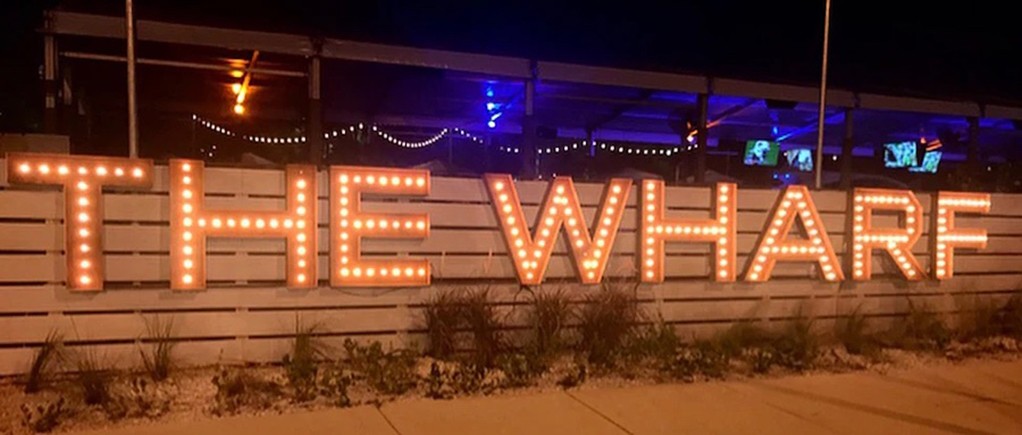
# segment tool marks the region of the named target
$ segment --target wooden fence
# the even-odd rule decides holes
[[[431,288],[379,289],[331,289],[322,275],[319,289],[303,291],[285,289],[284,240],[211,238],[208,244],[208,290],[197,292],[169,291],[169,203],[167,167],[158,165],[151,191],[108,190],[104,195],[106,288],[103,292],[82,294],[66,290],[63,245],[63,196],[57,186],[11,186],[4,184],[0,193],[0,375],[24,372],[34,351],[52,330],[61,331],[69,345],[90,347],[120,365],[137,364],[139,343],[146,338],[146,324],[156,319],[173,320],[179,361],[192,364],[278,361],[286,351],[297,320],[318,326],[317,332],[330,342],[353,336],[400,345],[421,345],[421,308],[432,293],[451,286],[489,285],[498,303],[509,310],[529,300],[514,279],[514,271],[481,179],[433,178],[430,196],[422,198],[368,196],[363,202],[364,211],[430,213],[431,231],[428,240],[365,240],[362,251],[367,258],[408,257],[429,258],[434,284]],[[1022,291],[1022,196],[994,195],[990,215],[958,218],[957,226],[986,228],[990,236],[988,249],[972,252],[961,250],[956,254],[955,279],[909,283],[896,276],[882,254],[876,256],[873,282],[828,284],[816,278],[813,264],[779,264],[770,283],[718,285],[710,280],[710,245],[668,243],[665,284],[639,286],[639,296],[651,319],[658,316],[685,334],[705,334],[744,318],[779,322],[801,313],[832,319],[855,310],[876,317],[903,315],[912,303],[945,312],[954,312],[978,299],[1002,302]],[[282,170],[206,168],[205,203],[208,209],[280,210],[284,208],[284,174]],[[761,231],[778,191],[739,189],[738,202],[739,272]],[[608,277],[635,277],[636,197],[634,187],[608,269]],[[837,253],[845,261],[847,194],[837,190],[812,193]],[[710,188],[667,187],[668,216],[709,218]],[[546,275],[549,282],[565,279],[567,287],[581,296],[595,288],[578,285],[564,242],[560,239]],[[325,172],[319,173],[319,271],[328,271],[327,182]],[[516,183],[530,222],[546,189],[546,182]],[[591,221],[604,185],[578,183],[579,197]],[[925,269],[928,265],[926,236],[914,249]],[[875,226],[896,225],[894,217],[875,217]],[[930,197],[919,195],[928,215]]]

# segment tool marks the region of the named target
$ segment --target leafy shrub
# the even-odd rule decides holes
[[[336,406],[343,407],[348,407],[352,406],[352,401],[349,395],[349,390],[354,382],[355,375],[343,364],[331,364],[324,369],[320,377],[319,384],[320,394],[330,399]]]
[[[697,374],[712,378],[722,378],[729,365],[729,358],[720,347],[709,342],[703,341],[697,343],[693,346],[685,346],[678,349],[671,364],[667,369],[673,377],[686,380],[693,380]]]
[[[452,398],[455,393],[449,382],[450,374],[445,371],[441,361],[433,361],[430,365],[430,370],[425,382],[425,396],[432,399],[447,399]]]
[[[976,299],[972,305],[966,309],[961,311],[959,327],[957,333],[958,338],[962,340],[970,340],[981,339],[995,336],[1002,333],[1002,328],[998,321],[998,317],[999,311],[992,301],[983,301]]]
[[[533,384],[534,380],[546,370],[546,365],[536,353],[509,352],[501,354],[497,359],[496,366],[505,376],[505,386],[513,388],[527,386]]]
[[[547,357],[561,351],[565,344],[564,330],[574,312],[571,299],[563,290],[562,288],[554,292],[537,292],[533,293],[532,303],[527,316],[527,323],[530,329],[531,335],[528,345],[529,351],[541,356]]]
[[[305,402],[315,398],[317,391],[317,362],[325,357],[326,349],[322,342],[314,334],[317,328],[315,325],[305,327],[298,318],[295,328],[295,336],[292,342],[291,352],[284,356],[283,361],[286,377],[293,393],[293,399],[297,402]]]
[[[578,311],[580,340],[580,349],[586,356],[590,363],[606,366],[611,365],[620,354],[622,348],[633,334],[635,325],[641,320],[641,312],[634,294],[635,287],[630,291],[606,283],[601,290],[587,297],[585,302]]]
[[[64,407],[65,401],[63,397],[53,401],[49,401],[33,406],[26,404],[21,404],[22,420],[23,425],[33,432],[42,433],[51,431],[59,425],[62,419],[70,413],[68,409]]]
[[[662,366],[668,366],[672,364],[681,342],[679,338],[672,327],[661,321],[638,329],[637,333],[631,339],[627,349],[628,354],[634,358],[648,358],[657,362]]]
[[[35,352],[30,369],[27,375],[24,391],[27,393],[34,393],[39,391],[45,382],[46,377],[52,364],[60,358],[63,347],[63,337],[61,333],[55,330],[51,330],[40,347]]]
[[[112,372],[96,353],[89,349],[82,349],[75,354],[74,362],[76,367],[76,372],[73,378],[82,391],[83,399],[86,404],[93,405],[102,405],[110,399],[110,385]]]
[[[174,324],[172,319],[164,321],[159,316],[155,316],[151,319],[146,319],[146,329],[149,346],[148,352],[142,348],[139,349],[144,368],[154,381],[161,381],[168,378],[173,367],[172,352],[177,343],[174,339]]]
[[[573,361],[566,369],[562,376],[559,377],[557,381],[557,385],[565,389],[576,387],[583,384],[587,380],[588,374],[588,366],[583,362]]]
[[[125,390],[110,395],[108,399],[103,402],[103,409],[110,420],[116,420],[127,417],[135,417],[156,418],[168,412],[170,408],[171,398],[159,387],[143,378],[139,377],[131,379]]]
[[[752,347],[744,348],[741,352],[742,358],[749,363],[753,371],[754,372],[760,374],[767,373],[776,361],[776,357],[772,349],[768,346],[754,346]]]
[[[400,395],[415,387],[417,382],[417,377],[414,370],[416,365],[417,357],[413,352],[403,349],[384,351],[380,342],[375,342],[367,346],[359,346],[354,340],[348,339],[344,342],[346,364],[355,375],[365,380],[368,385],[378,392],[388,395]]]
[[[262,379],[241,368],[220,367],[217,374],[213,377],[212,382],[216,388],[215,402],[211,410],[214,415],[233,414],[244,408],[264,409],[269,407],[274,401],[283,395],[281,385],[275,382]]]

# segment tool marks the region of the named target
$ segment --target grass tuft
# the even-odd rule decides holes
[[[600,290],[588,296],[578,312],[579,322],[579,347],[590,363],[603,366],[611,366],[621,353],[624,345],[628,342],[634,332],[635,325],[639,323],[642,317],[635,293],[638,283],[632,289],[626,289],[614,284],[604,284]]]
[[[34,393],[40,391],[45,383],[49,371],[54,363],[59,362],[63,349],[63,335],[59,332],[55,330],[50,330],[41,346],[36,351],[33,357],[31,366],[26,378],[24,391],[27,393]]]
[[[144,369],[154,381],[161,381],[168,378],[173,368],[174,363],[173,356],[173,350],[177,343],[174,339],[174,323],[173,318],[163,320],[158,315],[145,320],[147,340],[149,340],[148,351],[144,348],[139,349]]]

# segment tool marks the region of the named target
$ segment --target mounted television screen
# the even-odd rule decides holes
[[[909,171],[913,172],[928,173],[935,173],[938,171],[938,167],[942,157],[942,151],[927,151],[924,157],[921,165],[909,168]]]
[[[752,140],[747,141],[743,164],[753,166],[776,166],[778,162],[779,148],[779,143],[763,140]]]
[[[801,148],[797,149],[792,149],[785,152],[785,156],[789,167],[793,168],[799,171],[808,172],[813,171],[813,161],[812,150],[807,148]]]
[[[910,141],[894,143],[884,144],[884,164],[886,168],[910,168],[918,166],[917,143]]]

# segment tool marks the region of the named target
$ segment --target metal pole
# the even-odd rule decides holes
[[[322,163],[325,138],[323,136],[323,118],[321,98],[321,72],[320,57],[317,55],[310,57],[308,81],[309,86],[307,127],[306,138],[308,149],[308,158],[313,164],[318,166]],[[252,75],[247,74],[246,80]]]
[[[522,162],[521,177],[525,179],[534,179],[538,177],[539,173],[539,161],[537,157],[537,149],[536,128],[534,116],[534,102],[535,84],[533,79],[525,80],[525,115],[522,121],[522,143],[521,154]]]
[[[708,141],[708,107],[709,95],[705,93],[700,93],[697,98],[697,103],[699,112],[697,123],[696,164],[694,178],[695,184],[701,184],[705,182],[706,168],[706,160]]]
[[[128,110],[129,148],[129,157],[134,158],[138,158],[138,137],[137,114],[136,87],[136,82],[135,69],[136,65],[135,52],[135,24],[133,12],[133,0],[125,0],[126,4],[126,29],[127,51],[127,78]]]
[[[825,16],[823,42],[821,77],[819,104],[818,133],[816,153],[815,178],[815,189],[820,189],[822,185],[823,149],[825,119],[827,66],[828,56],[829,34],[830,9],[831,1],[825,0]]]

